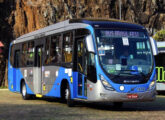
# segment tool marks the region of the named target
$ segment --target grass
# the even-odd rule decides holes
[[[9,87],[3,86],[1,86],[0,89],[7,89]]]

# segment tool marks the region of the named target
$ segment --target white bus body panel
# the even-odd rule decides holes
[[[165,83],[157,83],[156,86],[156,90],[159,91],[165,91]]]

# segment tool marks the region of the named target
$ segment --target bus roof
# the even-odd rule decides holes
[[[113,19],[95,18],[97,19],[91,18],[87,18],[83,19],[70,19],[69,22],[72,23],[85,23],[93,26],[94,27],[98,27],[98,26],[102,27],[106,28],[104,27],[111,28],[125,28],[130,29],[128,28],[133,29],[145,29],[143,26],[133,23],[128,22],[123,20]]]
[[[18,43],[26,41],[43,37],[47,35],[55,34],[56,33],[65,31],[75,29],[81,28],[85,28],[90,25],[95,28],[101,28],[101,27],[105,28],[126,29],[134,29],[138,30],[145,29],[143,26],[136,24],[130,23],[125,21],[113,19],[97,19],[87,18],[85,19],[72,19],[63,21],[46,27],[32,32],[26,34],[19,37],[15,40],[14,39],[14,43]]]

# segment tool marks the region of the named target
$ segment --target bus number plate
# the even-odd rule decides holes
[[[127,94],[127,98],[131,99],[135,99],[138,98],[138,94]]]

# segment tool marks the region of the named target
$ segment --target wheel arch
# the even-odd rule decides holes
[[[70,89],[70,84],[68,80],[69,79],[64,78],[66,79],[64,79],[61,81],[60,90],[60,94],[61,98],[64,98],[64,92],[66,91],[64,91],[68,84]]]

